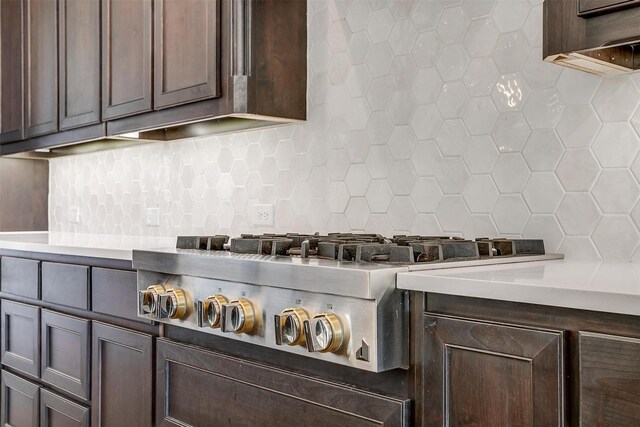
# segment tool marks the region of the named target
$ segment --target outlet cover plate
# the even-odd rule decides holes
[[[146,211],[145,222],[147,226],[158,227],[160,224],[160,217],[159,208],[147,208]]]
[[[253,205],[252,214],[252,221],[253,225],[273,226],[274,222],[274,209],[272,204],[257,204]]]

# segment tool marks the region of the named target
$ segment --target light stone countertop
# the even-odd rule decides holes
[[[75,233],[49,232],[0,232],[0,249],[66,255],[132,261],[132,249],[146,249],[175,247],[175,237],[121,236]]]
[[[403,273],[398,275],[397,288],[435,293],[462,296],[590,310],[640,316],[640,263],[622,262],[585,262],[562,260],[549,261],[479,267],[459,268]]]

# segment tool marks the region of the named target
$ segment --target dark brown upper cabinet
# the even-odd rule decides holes
[[[58,89],[56,83],[58,79],[57,50],[57,2],[49,0],[26,0],[26,21],[25,60],[27,65],[25,72],[26,96],[25,114],[26,118],[26,137],[28,138],[52,133],[58,131]]]
[[[109,119],[126,116],[151,110],[152,106],[152,93],[151,89],[152,81],[152,0],[102,0],[102,113],[103,119]]]
[[[216,0],[154,0],[154,107],[158,109],[203,99],[214,98],[220,95],[219,74],[219,15],[220,3]]]
[[[640,5],[640,0],[578,0],[578,16],[584,17],[595,16],[601,14],[614,12]]]
[[[22,139],[24,131],[23,74],[24,34],[23,30],[24,20],[24,10],[25,4],[23,0],[2,0],[0,4],[0,61],[1,66],[0,75],[1,84],[0,97],[0,143],[10,142]]]
[[[58,15],[59,41],[58,45],[59,63],[59,128],[63,130],[100,122],[100,0],[58,0]]]

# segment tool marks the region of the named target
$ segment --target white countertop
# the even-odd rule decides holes
[[[120,236],[74,233],[48,232],[0,232],[0,249],[57,254],[75,256],[125,260],[132,261],[132,249],[149,249],[175,246],[175,238],[163,237],[133,236]]]
[[[530,262],[517,264],[435,270],[398,274],[397,288],[443,294],[472,297],[582,309],[640,316],[640,263],[620,262],[585,262],[562,260]]]

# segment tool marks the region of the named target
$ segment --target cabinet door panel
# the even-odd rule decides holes
[[[102,5],[102,88],[103,119],[109,119],[151,110],[151,89],[152,7],[152,0],[103,0]]]
[[[89,409],[72,401],[62,397],[46,389],[40,389],[40,427],[89,427]]]
[[[0,267],[1,271],[0,280],[0,285],[3,292],[14,294],[34,299],[38,299],[40,294],[40,262],[35,260],[7,257],[0,258]]]
[[[580,424],[584,426],[614,425],[619,426],[640,426],[640,339],[586,332],[579,332]]]
[[[2,339],[1,343],[2,363],[23,373],[34,378],[38,378],[39,374],[40,360],[40,341],[39,337],[40,311],[38,307],[4,300],[2,300],[1,305],[2,318],[1,321],[1,327]]]
[[[55,132],[58,128],[58,90],[56,82],[58,81],[57,46],[57,2],[49,0],[28,0],[26,4],[26,33],[25,54],[27,67],[26,74],[26,137],[28,138]]]
[[[39,386],[20,377],[3,370],[2,373],[2,380],[1,393],[2,397],[0,422],[2,426],[30,427],[34,427],[38,425],[39,415]]]
[[[24,0],[2,0],[0,4],[0,31],[2,35],[0,39],[0,62],[1,66],[0,79],[1,83],[0,104],[0,143],[13,142],[23,138],[24,127],[23,78],[24,73],[23,60],[24,47],[23,29],[24,21],[23,17],[25,4]]]
[[[627,8],[640,6],[640,0],[578,0],[578,16],[587,17],[608,13],[616,12]]]
[[[42,321],[41,336],[42,341],[41,370],[41,379],[52,386],[68,392],[81,399],[88,400],[90,391],[89,384],[90,373],[89,358],[90,345],[89,338],[91,321],[43,309],[41,316]]]
[[[42,300],[53,303],[77,308],[87,310],[90,308],[89,267],[80,265],[54,263],[48,262],[43,262],[41,268],[42,275],[41,282],[41,292]]]
[[[192,0],[187,2],[180,0],[155,0],[154,55],[154,107],[159,108],[219,96],[219,27],[218,23],[220,2],[216,0]]]
[[[59,69],[59,115],[60,129],[67,129],[99,122],[100,118],[100,5],[99,0],[59,0]]]
[[[156,423],[160,426],[200,426],[227,423],[237,426],[274,426],[299,425],[301,421],[310,421],[314,425],[339,426],[399,426],[408,425],[409,413],[409,401],[391,398],[371,393],[365,393],[352,388],[319,380],[195,347],[160,339],[157,343],[156,386]]]
[[[563,336],[561,332],[526,329],[512,326],[438,316],[424,315],[424,325],[423,394],[421,398],[424,409],[423,426],[498,425],[547,426],[564,424],[563,367]]]
[[[152,336],[93,321],[92,332],[92,427],[106,426],[150,427],[152,422],[152,393],[153,371]]]
[[[92,305],[92,311],[146,323],[150,322],[137,317],[137,275],[135,271],[128,271],[99,268],[91,268],[92,280]]]

